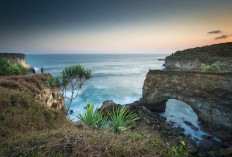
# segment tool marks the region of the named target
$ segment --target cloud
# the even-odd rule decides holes
[[[226,34],[219,36],[215,37],[215,40],[225,39],[229,37],[231,35],[224,35]]]
[[[208,34],[218,34],[222,32],[223,31],[217,30],[213,31],[208,32]]]

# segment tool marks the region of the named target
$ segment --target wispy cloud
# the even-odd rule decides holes
[[[219,30],[216,30],[208,32],[208,34],[218,34],[223,32]]]
[[[215,40],[225,39],[229,37],[231,35],[224,35],[226,34],[219,36],[215,37]]]

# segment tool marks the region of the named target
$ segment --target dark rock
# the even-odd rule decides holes
[[[147,75],[143,87],[143,105],[149,110],[153,112],[160,113],[164,112],[166,108],[166,103],[168,99],[177,99],[185,102],[191,106],[191,107],[198,116],[199,119],[206,122],[207,126],[213,135],[222,139],[228,139],[232,140],[232,104],[232,73],[208,73],[193,71],[179,71],[157,70],[150,70]],[[195,126],[191,125],[192,129],[198,130]]]
[[[103,102],[103,104],[100,109],[97,110],[100,111],[101,110],[104,115],[107,116],[108,114],[108,112],[112,112],[117,109],[117,110],[123,107],[122,106],[122,105],[114,103],[113,100],[107,100]]]
[[[192,128],[193,130],[197,131],[200,130],[191,123],[187,121],[184,121],[184,123]]]

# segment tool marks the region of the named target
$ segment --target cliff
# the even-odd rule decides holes
[[[194,71],[170,71],[150,70],[146,77],[143,87],[143,94],[142,98],[144,105],[149,109],[154,112],[164,112],[166,107],[166,103],[168,99],[178,99],[185,102],[191,106],[198,116],[199,119],[207,123],[211,130],[214,134],[221,138],[227,138],[232,139],[232,98],[232,73],[206,73]]]
[[[41,105],[51,107],[49,108],[54,108],[58,110],[65,110],[65,102],[64,98],[59,95],[56,88],[47,86],[46,81],[49,77],[53,77],[49,74],[33,74],[35,75],[30,75],[12,76],[8,76],[0,77],[0,87],[2,92],[0,96],[3,98],[8,96],[6,95],[10,95],[11,91],[17,91],[25,93],[25,94],[30,96],[39,102]],[[7,92],[3,92],[3,90],[5,91]]]
[[[4,58],[8,60],[10,64],[11,64],[15,65],[20,64],[27,68],[31,70],[32,68],[33,67],[25,63],[25,54],[19,53],[0,53],[0,58]]]
[[[182,51],[178,51],[171,55],[166,57],[165,62],[166,70],[202,70],[203,68],[212,64],[217,64],[220,68],[224,70],[231,71],[232,73],[232,42],[227,42],[229,43],[216,44],[208,46],[194,48],[188,49]]]

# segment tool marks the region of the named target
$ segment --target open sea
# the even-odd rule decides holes
[[[140,99],[142,95],[142,88],[147,72],[151,69],[161,69],[164,62],[157,59],[162,59],[166,57],[166,55],[159,55],[155,54],[151,55],[137,54],[114,54],[48,54],[26,54],[26,63],[34,67],[36,71],[36,73],[40,73],[40,69],[41,67],[45,68],[45,73],[50,73],[54,76],[59,75],[63,68],[70,65],[76,64],[80,64],[85,67],[93,70],[93,75],[92,79],[86,82],[86,84],[80,92],[79,96],[73,103],[71,109],[75,112],[69,117],[74,121],[78,120],[76,116],[81,113],[85,111],[84,107],[85,107],[87,103],[92,103],[96,106],[100,107],[103,101],[108,100],[112,100],[116,103],[123,104],[131,103],[135,101]]]

